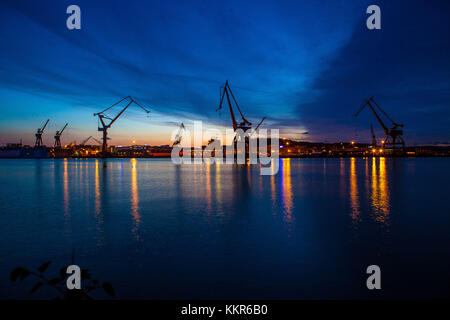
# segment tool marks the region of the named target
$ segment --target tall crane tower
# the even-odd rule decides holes
[[[382,146],[385,149],[392,148],[394,152],[399,148],[403,153],[405,146],[404,141],[402,137],[403,133],[403,125],[395,122],[391,119],[388,115],[375,101],[372,96],[370,98],[364,101],[364,102],[354,116],[357,117],[362,110],[367,106],[371,109],[377,120],[383,129],[383,130],[386,135],[386,139],[383,141]],[[373,106],[375,106],[391,123],[391,128],[389,128],[385,125]]]
[[[103,132],[102,155],[105,156],[107,152],[107,131],[111,126],[124,112],[133,102],[147,113],[151,113],[137,102],[130,96],[127,96],[104,110],[100,112],[94,114],[94,116],[98,116],[99,122],[98,131]],[[126,105],[114,118],[109,117],[104,113],[125,100],[129,100]],[[109,120],[109,124],[105,122],[105,119]],[[101,123],[101,128],[100,126]]]
[[[54,148],[61,148],[61,143],[60,138],[62,134],[66,128],[68,124],[67,122],[64,127],[60,130],[58,132],[57,130],[55,135],[54,137],[55,141]]]
[[[36,139],[35,146],[35,148],[39,148],[43,146],[42,138],[42,134],[43,134],[47,125],[49,121],[49,119],[48,119],[42,128],[38,128],[35,135]]]
[[[225,95],[226,96],[229,107],[231,119],[232,121],[234,131],[238,130],[236,129],[241,129],[245,132],[246,130],[250,129],[252,124],[247,120],[245,118],[241,111],[239,106],[231,90],[228,80],[227,80],[223,87],[221,87],[220,100],[219,107],[216,111],[222,109],[222,106]],[[236,107],[241,117],[241,122],[237,123],[233,110],[232,105],[230,98],[230,95],[233,100]]]
[[[172,146],[173,148],[176,145],[180,144],[182,139],[182,133],[184,132],[185,128],[184,124],[182,122],[181,124],[178,131],[176,135],[173,143]]]

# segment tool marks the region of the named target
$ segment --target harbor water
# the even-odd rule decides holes
[[[262,299],[429,298],[450,297],[450,204],[447,184],[450,174],[450,158],[384,158],[307,159],[281,159],[277,175],[261,176],[259,165],[195,164],[174,165],[169,159],[108,159],[106,169],[98,159],[0,159],[0,298],[52,298],[56,295],[50,288],[40,290],[30,297],[26,295],[36,280],[28,278],[22,283],[10,283],[9,274],[14,267],[38,268],[45,261],[53,261],[46,273],[57,275],[60,268],[71,263],[72,250],[75,249],[75,264],[88,269],[95,278],[112,283],[118,299]],[[381,290],[367,290],[368,265],[378,265],[381,270]]]

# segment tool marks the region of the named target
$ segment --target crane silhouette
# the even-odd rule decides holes
[[[102,145],[102,142],[92,136],[90,136],[84,140],[80,143],[80,147],[81,146],[87,145],[85,144],[91,139],[93,139],[97,144]]]
[[[405,143],[402,137],[403,133],[403,124],[399,124],[392,120],[389,116],[375,101],[372,96],[371,98],[364,100],[364,102],[354,116],[357,117],[363,109],[367,106],[371,109],[377,120],[383,129],[383,130],[386,135],[386,139],[383,141],[382,145],[383,149],[392,148],[394,152],[399,148],[403,152],[405,147]],[[384,123],[376,111],[374,105],[391,123],[391,128],[388,128]]]
[[[377,146],[376,136],[375,135],[372,124],[370,124],[370,128],[372,139],[372,148],[376,148]]]
[[[48,119],[42,128],[38,128],[36,133],[35,136],[36,137],[35,148],[39,148],[43,146],[42,138],[42,134],[44,133],[46,127],[49,122],[49,119]]]
[[[246,119],[242,113],[238,103],[237,102],[229,84],[229,83],[227,79],[223,87],[221,87],[220,100],[219,106],[217,110],[215,111],[222,110],[224,97],[226,96],[229,107],[230,113],[231,118],[234,131],[238,130],[236,129],[241,129],[245,132],[246,130],[250,129],[252,124]],[[233,111],[232,103],[230,99],[230,95],[233,100],[236,107],[241,117],[241,122],[238,123],[236,120],[235,115]]]
[[[55,141],[54,148],[61,148],[61,143],[60,138],[62,134],[68,125],[68,123],[66,123],[64,127],[60,130],[55,132],[57,133],[55,135],[54,137]]]
[[[150,112],[129,95],[104,110],[100,112],[94,114],[94,116],[98,116],[99,123],[98,131],[104,132],[103,133],[102,154],[104,158],[107,153],[107,142],[108,138],[107,135],[107,131],[111,126],[125,111],[132,103],[136,104],[148,114]],[[128,99],[128,102],[124,108],[113,118],[106,116],[105,112],[124,101]],[[107,123],[105,122],[105,118],[111,122]],[[100,128],[100,124],[102,125]]]
[[[173,148],[176,145],[180,144],[183,137],[182,135],[185,130],[185,127],[183,123],[181,123],[181,124],[178,131],[176,135],[173,143],[172,146]]]

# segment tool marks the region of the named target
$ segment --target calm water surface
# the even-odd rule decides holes
[[[53,261],[49,274],[57,274],[60,267],[70,264],[72,248],[76,250],[76,264],[89,269],[95,277],[112,283],[119,298],[269,298],[273,299],[362,298],[426,298],[450,296],[450,207],[448,180],[450,158],[401,159],[370,158],[366,159],[281,159],[279,173],[274,176],[259,176],[259,166],[201,164],[176,166],[169,160],[132,159],[109,160],[107,169],[97,160],[0,160],[0,298],[24,298],[35,281],[27,279],[24,284],[10,284],[9,277],[10,270],[18,265],[35,268],[47,260]],[[382,271],[382,291],[373,292],[366,289],[366,266],[378,264]],[[43,290],[34,297],[47,298],[54,295],[53,291]]]

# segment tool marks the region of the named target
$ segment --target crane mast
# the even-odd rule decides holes
[[[173,143],[172,146],[173,148],[176,145],[180,144],[182,139],[182,133],[185,129],[185,127],[183,123],[181,123],[180,127],[176,135]]]
[[[386,136],[386,138],[381,146],[385,149],[389,149],[392,148],[394,152],[399,149],[404,152],[405,145],[404,141],[402,137],[403,133],[403,125],[399,124],[392,120],[389,116],[375,101],[372,96],[370,98],[364,101],[364,102],[354,116],[357,117],[363,109],[367,106],[370,108],[383,130]],[[388,128],[384,123],[379,115],[375,110],[374,105],[392,124],[391,128]]]
[[[43,134],[47,125],[49,121],[49,119],[48,119],[42,128],[38,128],[36,133],[35,136],[36,137],[35,148],[41,148],[39,147],[43,146],[42,138],[42,134]]]
[[[103,132],[102,153],[103,157],[106,156],[107,150],[107,131],[111,126],[125,111],[132,103],[136,104],[148,114],[150,112],[137,102],[130,96],[127,96],[104,110],[100,112],[94,114],[94,116],[98,116],[99,122],[103,127],[98,126],[98,131]],[[113,118],[109,117],[104,113],[125,100],[129,100],[125,107]],[[110,120],[107,124],[104,119]]]
[[[60,138],[62,134],[66,128],[68,124],[67,122],[64,127],[60,130],[58,132],[57,130],[55,135],[54,137],[55,141],[54,148],[61,148],[61,143]]]
[[[217,111],[221,109],[222,109],[223,101],[225,96],[226,96],[229,108],[234,131],[238,129],[243,129],[241,130],[245,131],[251,128],[251,123],[247,120],[245,119],[235,98],[230,87],[228,80],[227,80],[225,84],[221,89],[219,108],[218,107]],[[230,97],[230,95],[233,100],[236,107],[241,117],[242,120],[239,124],[236,120],[231,101]]]

